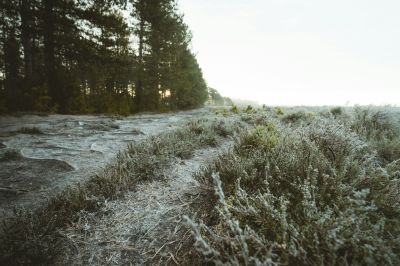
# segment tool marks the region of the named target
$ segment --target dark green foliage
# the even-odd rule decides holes
[[[116,113],[124,115],[143,110],[162,111],[199,107],[207,98],[207,87],[195,57],[189,50],[190,34],[177,9],[176,0],[117,0],[95,1],[79,0],[75,1],[53,0],[1,1],[0,54],[0,112],[30,111],[72,113]],[[126,18],[127,11],[131,11],[131,18]]]
[[[331,109],[330,112],[335,118],[343,114],[343,109],[340,107],[335,107]]]
[[[276,114],[279,115],[283,115],[284,113],[283,109],[280,107],[276,107],[275,110]]]
[[[235,114],[238,114],[239,112],[239,108],[235,105],[233,105],[230,111]]]

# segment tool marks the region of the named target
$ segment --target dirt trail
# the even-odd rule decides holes
[[[67,237],[69,244],[70,257],[63,258],[61,264],[100,265],[106,265],[180,264],[179,260],[186,251],[185,244],[191,236],[189,230],[182,225],[182,216],[193,212],[190,205],[203,195],[199,183],[193,178],[193,174],[197,172],[208,163],[217,158],[218,154],[228,149],[233,142],[227,140],[216,148],[209,148],[197,150],[192,158],[187,160],[177,160],[176,164],[155,181],[149,181],[139,184],[134,192],[130,192],[122,199],[111,202],[105,202],[104,206],[97,214],[82,213],[80,221],[61,233]]]
[[[69,186],[83,181],[97,172],[113,159],[119,150],[125,149],[128,143],[139,141],[167,130],[173,129],[180,125],[182,121],[193,117],[197,117],[209,111],[205,108],[197,110],[165,114],[144,114],[126,117],[96,116],[51,115],[46,117],[27,115],[19,117],[11,116],[0,116],[0,212],[10,212],[14,206],[21,205],[28,209],[33,208]],[[33,128],[39,131],[34,133],[23,132]]]

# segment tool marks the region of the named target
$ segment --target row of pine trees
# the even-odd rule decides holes
[[[32,111],[68,113],[114,113],[127,114],[140,111],[164,111],[194,108],[202,105],[208,96],[207,86],[203,78],[201,70],[194,55],[190,50],[191,35],[180,14],[175,0],[0,0],[0,46],[0,112]]]

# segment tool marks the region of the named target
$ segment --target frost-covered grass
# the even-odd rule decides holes
[[[216,206],[214,210],[207,210],[211,218],[205,224],[194,219],[186,219],[195,237],[197,250],[205,260],[220,264],[247,265],[277,265],[281,264],[298,265],[400,265],[400,155],[399,151],[400,131],[400,112],[397,108],[357,107],[358,108],[292,109],[281,110],[267,109],[250,113],[246,110],[240,111],[242,119],[255,127],[243,132],[230,152],[222,156],[197,176],[198,180],[204,184]]]
[[[164,133],[137,144],[131,145],[100,173],[78,187],[69,189],[51,200],[49,204],[35,212],[20,211],[3,226],[5,233],[0,236],[1,264],[36,264],[51,263],[54,256],[59,255],[63,245],[63,236],[58,234],[58,228],[78,222],[80,212],[95,213],[107,201],[119,198],[127,191],[134,190],[137,183],[162,178],[165,170],[175,162],[177,157],[184,159],[190,158],[195,150],[207,146],[216,146],[223,137],[236,136],[232,149],[196,175],[204,190],[192,213],[198,213],[195,217],[186,218],[194,237],[196,250],[203,260],[219,264],[250,265],[276,265],[280,264],[299,265],[400,265],[400,109],[388,107],[324,108],[273,108],[265,107],[261,109],[233,107],[229,109],[215,110],[219,118],[204,118],[191,121],[178,130]],[[188,261],[196,255],[179,261]],[[196,217],[203,217],[203,223]]]
[[[150,138],[137,144],[131,144],[126,151],[121,152],[114,161],[98,174],[79,186],[71,188],[51,199],[47,205],[35,211],[21,210],[16,211],[14,216],[9,218],[2,227],[3,231],[0,235],[0,265],[25,264],[51,264],[54,257],[58,256],[63,248],[63,236],[58,234],[58,229],[67,225],[72,225],[78,221],[80,212],[95,212],[108,201],[118,198],[130,190],[134,190],[138,182],[162,178],[166,168],[175,162],[177,157],[182,158],[190,158],[195,150],[204,147],[217,145],[223,138],[233,135],[243,125],[235,122],[230,123],[226,119],[214,118],[204,118],[190,121],[177,130],[167,132]]]

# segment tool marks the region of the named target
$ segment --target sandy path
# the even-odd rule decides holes
[[[209,110],[205,108],[196,110],[164,114],[144,114],[126,117],[94,116],[52,115],[44,117],[27,115],[21,117],[7,116],[0,116],[0,189],[0,212],[4,211],[9,212],[15,206],[21,205],[28,209],[33,208],[69,186],[83,181],[100,170],[115,157],[118,151],[125,149],[128,143],[140,141],[150,136],[156,135],[167,130],[175,129],[185,120],[206,114]],[[23,127],[28,128],[34,127],[40,129],[44,134],[23,134],[16,132]],[[4,154],[9,151],[16,152],[16,156],[2,160]]]
[[[185,241],[191,237],[189,230],[182,225],[182,216],[191,212],[190,206],[202,193],[199,183],[193,178],[193,174],[197,172],[208,163],[217,158],[218,154],[228,149],[232,142],[227,140],[217,148],[198,149],[190,160],[177,160],[175,165],[164,173],[164,177],[159,178],[154,181],[140,183],[134,192],[127,193],[123,199],[105,203],[104,207],[97,214],[82,213],[80,221],[73,226],[61,233],[67,237],[71,249],[64,254],[72,254],[61,264],[102,265],[136,265],[173,264],[180,263],[179,259],[185,251]]]

